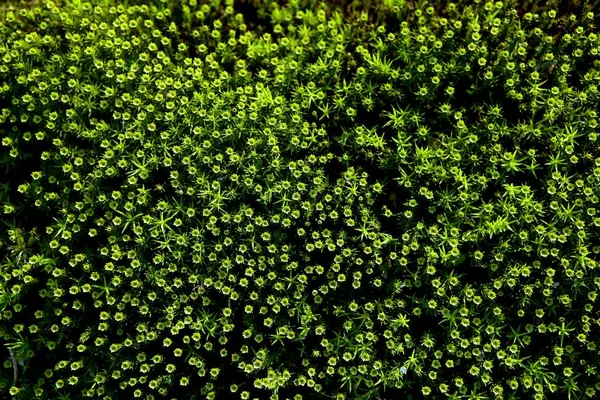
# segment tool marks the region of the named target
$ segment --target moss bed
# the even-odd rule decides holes
[[[599,399],[600,316],[597,296],[600,288],[600,149],[598,135],[600,68],[597,1],[447,1],[182,0],[65,0],[13,1],[0,5],[0,397],[18,399],[291,399],[295,400],[490,399]]]

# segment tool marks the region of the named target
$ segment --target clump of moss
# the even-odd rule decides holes
[[[0,340],[9,350],[0,373],[0,389],[17,398],[116,398],[367,399],[416,397],[445,398],[594,398],[600,390],[596,298],[600,286],[597,206],[600,182],[597,110],[599,81],[597,16],[583,4],[577,14],[549,5],[532,10],[516,8],[518,2],[458,2],[435,6],[395,0],[376,1],[371,8],[356,3],[215,1],[95,2],[46,0],[0,10],[0,178],[1,224]]]

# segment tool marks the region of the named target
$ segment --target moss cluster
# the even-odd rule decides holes
[[[124,1],[43,0],[4,5],[0,10],[0,343],[7,349],[0,375],[0,391],[19,399],[339,399],[595,399],[600,391],[599,318],[600,146],[597,138],[600,73],[598,18],[585,4],[568,11],[555,1],[524,10],[517,0],[441,2],[385,0],[366,3],[166,0]]]

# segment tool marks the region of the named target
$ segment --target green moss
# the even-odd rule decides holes
[[[474,2],[421,5],[403,1],[347,2],[182,1],[118,2],[11,2],[0,9],[0,177],[1,225],[0,341],[10,349],[0,372],[0,388],[17,398],[123,398],[360,399],[479,396],[487,398],[594,398],[600,389],[597,316],[600,154],[597,135],[598,51],[597,17],[583,1],[567,7],[557,3]]]

